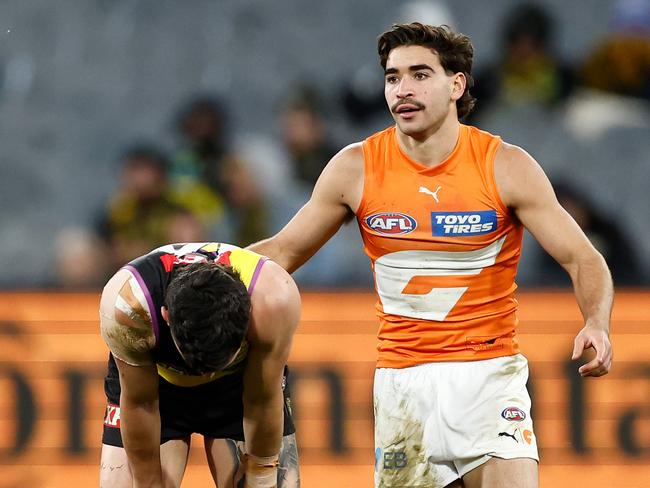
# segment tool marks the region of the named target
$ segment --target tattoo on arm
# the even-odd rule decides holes
[[[278,488],[300,488],[300,477],[298,452],[295,434],[291,434],[283,437],[282,446],[280,453],[278,473]]]

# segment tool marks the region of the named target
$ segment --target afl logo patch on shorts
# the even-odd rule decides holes
[[[486,234],[495,231],[497,227],[497,215],[495,210],[489,210],[485,211],[455,212],[431,212],[432,235],[445,237],[468,236]]]
[[[525,412],[517,407],[507,407],[501,412],[501,416],[505,419],[509,421],[521,421],[525,420],[526,416]]]
[[[374,214],[366,218],[365,221],[366,225],[372,230],[385,235],[398,235],[411,233],[416,229],[417,223],[415,219],[407,214],[386,212]]]

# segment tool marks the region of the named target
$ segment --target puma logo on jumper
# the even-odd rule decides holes
[[[427,194],[433,197],[437,204],[438,202],[439,204],[439,200],[438,193],[442,187],[440,186],[439,185],[435,191],[435,192],[430,190],[424,186],[420,186],[419,188],[419,192]]]

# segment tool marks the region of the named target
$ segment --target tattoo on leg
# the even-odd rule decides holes
[[[105,471],[106,470],[113,471],[125,468],[126,466],[126,464],[122,464],[115,466],[104,463],[101,463],[101,467],[100,465],[101,470]]]

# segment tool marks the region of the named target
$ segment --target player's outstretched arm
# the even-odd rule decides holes
[[[346,220],[352,217],[359,204],[363,187],[363,152],[360,144],[354,144],[345,148],[332,158],[318,179],[310,199],[280,232],[270,238],[250,245],[248,249],[269,257],[291,273],[301,266],[329,240]]]
[[[253,477],[275,482],[277,475],[277,458],[281,445],[284,421],[283,404],[283,371],[289,356],[293,336],[300,318],[300,297],[297,287],[287,272],[274,262],[268,261],[264,265],[252,296],[252,305],[253,315],[248,337],[250,347],[244,377],[244,392],[243,396],[244,414],[244,430],[246,450],[248,456],[246,476],[247,484]],[[275,484],[267,484],[258,486],[275,486]]]
[[[602,376],[610,370],[612,359],[612,350],[609,338],[609,327],[613,297],[613,286],[610,272],[603,257],[594,247],[574,220],[561,206],[557,200],[551,185],[543,171],[533,158],[520,148],[503,143],[495,158],[495,178],[502,199],[540,244],[570,274],[577,300],[586,324],[574,340],[573,359],[580,357],[585,349],[595,349],[595,358],[579,368],[581,376]]]

